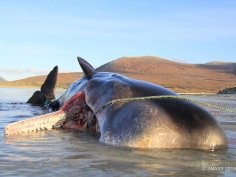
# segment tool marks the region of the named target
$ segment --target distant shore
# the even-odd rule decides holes
[[[20,83],[14,82],[0,82],[0,88],[40,88],[42,84],[43,83],[33,84]],[[57,88],[65,89],[67,87],[63,86],[57,86]]]
[[[6,82],[0,82],[0,88],[31,88],[40,89],[41,85],[33,85],[21,84],[23,83],[19,84]],[[195,92],[187,92],[189,91],[183,92],[184,91],[180,92],[177,91],[175,92],[181,95],[213,95],[218,93],[210,92],[201,92],[203,91]],[[58,86],[55,88],[60,89],[65,89],[67,88],[59,87]],[[175,91],[174,89],[173,91]]]
[[[0,83],[0,88],[40,88],[40,86],[33,86],[19,85],[10,85],[6,84],[6,85]]]

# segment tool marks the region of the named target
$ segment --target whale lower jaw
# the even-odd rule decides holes
[[[28,134],[28,133],[52,129],[54,125],[61,121],[65,120],[65,112],[61,110],[55,112],[39,116],[36,117],[23,120],[13,123],[10,124],[6,126],[4,131],[7,136],[13,135],[24,134]]]
[[[72,130],[79,131],[87,130],[85,131],[99,132],[98,128],[97,121],[96,117],[92,111],[88,106],[85,101],[85,96],[84,92],[79,92],[76,94],[65,103],[58,111],[43,115],[32,118],[27,119],[12,123],[6,126],[4,131],[6,136],[16,135],[21,134],[25,134],[33,132],[48,130],[56,128],[70,129]]]

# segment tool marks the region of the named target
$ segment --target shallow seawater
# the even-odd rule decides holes
[[[36,89],[26,89],[0,88],[0,176],[50,176],[119,176],[217,176],[236,176],[236,115],[230,113],[217,110],[211,108],[207,108],[217,119],[225,130],[229,143],[229,148],[226,150],[209,151],[168,149],[164,150],[153,149],[145,150],[119,148],[100,144],[97,137],[87,133],[79,133],[53,130],[21,136],[16,136],[13,138],[8,138],[4,136],[4,127],[9,123],[45,113],[41,108],[24,103]],[[190,96],[200,101],[206,101],[213,104],[233,109],[236,109],[236,95],[203,95],[199,96]],[[58,90],[56,95],[59,95],[64,91]]]

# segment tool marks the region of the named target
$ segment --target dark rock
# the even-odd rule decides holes
[[[230,87],[232,88],[227,88],[223,90],[218,92],[218,94],[236,94],[236,87]]]

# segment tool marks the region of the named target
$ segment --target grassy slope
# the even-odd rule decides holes
[[[148,81],[158,84],[171,89],[177,92],[198,92],[215,93],[225,88],[231,87],[236,85],[236,64],[230,64],[224,63],[220,64],[216,63],[198,65],[190,64],[179,63],[155,57],[138,57],[126,58],[124,57],[102,66],[97,70],[103,71],[101,70],[113,71],[124,74],[130,77]]]

